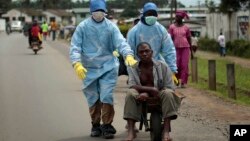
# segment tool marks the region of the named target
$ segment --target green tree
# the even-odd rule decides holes
[[[140,14],[139,11],[139,10],[136,4],[132,2],[127,2],[124,8],[124,10],[121,14],[121,17],[126,17],[127,18],[132,17],[136,17]]]
[[[5,12],[11,8],[10,5],[11,7],[11,0],[0,0],[0,14]]]
[[[168,4],[168,0],[133,0],[134,3],[136,3],[138,8],[142,8],[144,4],[150,1],[150,2],[154,2],[158,7],[163,8],[161,7],[166,7]]]
[[[209,0],[205,0],[205,4],[207,8],[208,8],[210,13],[212,13],[216,12],[216,6],[214,1],[213,0],[207,1]]]

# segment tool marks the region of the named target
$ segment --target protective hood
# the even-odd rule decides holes
[[[106,4],[105,0],[90,0],[90,12],[93,12],[99,10],[103,10],[104,12],[108,11],[106,9]]]
[[[158,9],[156,5],[154,3],[150,2],[149,2],[145,4],[143,8],[143,14],[147,12],[148,11],[152,10],[157,12],[157,8]]]

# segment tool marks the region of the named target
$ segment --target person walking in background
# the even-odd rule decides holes
[[[54,41],[56,38],[56,33],[58,26],[57,28],[57,24],[55,20],[51,20],[53,21],[50,23],[52,35],[52,40]]]
[[[6,24],[6,29],[5,29],[7,34],[9,35],[11,32],[11,25],[9,20]]]
[[[193,32],[192,35],[191,39],[192,43],[192,49],[194,53],[197,51],[198,47],[198,40],[197,36],[195,32]]]
[[[178,82],[181,82],[181,87],[184,88],[185,88],[188,81],[189,69],[188,64],[189,66],[189,62],[190,52],[191,54],[191,59],[193,58],[193,54],[191,46],[191,33],[189,27],[183,23],[183,19],[186,18],[188,19],[189,18],[186,12],[184,11],[176,11],[175,19],[175,23],[171,24],[169,28],[169,33],[170,33],[176,49],[177,62],[177,66],[178,70],[177,77],[180,81]]]
[[[42,34],[45,41],[46,40],[48,33],[48,27],[49,29],[47,22],[45,20],[41,26],[42,30]]]
[[[91,118],[92,127],[91,132],[91,137],[95,137],[102,136],[107,139],[113,138],[116,130],[112,125],[113,120],[115,112],[114,109],[113,96],[113,92],[116,86],[118,75],[118,69],[119,63],[117,57],[113,56],[113,51],[117,49],[120,54],[125,58],[125,62],[128,66],[132,66],[138,62],[134,59],[133,54],[134,54],[126,40],[121,33],[119,29],[112,21],[108,20],[105,16],[107,11],[106,6],[105,0],[90,0],[90,8],[91,16],[83,21],[77,26],[72,38],[70,50],[70,58],[76,73],[79,78],[83,81],[83,85],[82,90],[88,102],[89,109],[89,113]]]
[[[226,46],[225,37],[222,32],[221,32],[219,36],[218,35],[218,40],[217,40],[219,44],[220,50],[220,56],[225,56],[226,54]]]

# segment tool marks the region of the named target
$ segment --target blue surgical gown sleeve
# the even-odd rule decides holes
[[[136,27],[134,27],[128,31],[127,36],[127,41],[131,48],[134,52],[136,55],[136,50],[135,52],[136,47],[136,43],[135,38],[136,40],[135,35],[135,31]]]
[[[71,41],[70,54],[70,59],[72,63],[73,64],[77,62],[81,62],[82,45],[83,39],[83,27],[81,26],[77,26],[77,27],[74,33]]]
[[[112,39],[113,41],[113,45],[117,48],[119,53],[123,55],[123,57],[126,57],[128,55],[134,55],[133,51],[132,51],[130,46],[129,45],[126,41],[126,40],[121,33],[117,26],[114,26],[113,30]]]
[[[177,73],[176,57],[176,52],[175,47],[173,43],[172,39],[170,35],[166,30],[165,28],[162,28],[162,31],[164,35],[164,38],[162,43],[162,47],[161,49],[162,55],[164,58],[164,59],[170,68],[173,73]]]

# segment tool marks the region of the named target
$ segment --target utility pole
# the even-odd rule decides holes
[[[200,0],[198,0],[198,13],[200,13]]]
[[[171,0],[170,5],[170,22],[172,25],[173,13],[173,1],[175,0]]]
[[[177,0],[171,0],[171,5],[170,9],[171,7],[170,15],[171,13],[170,19],[171,25],[173,22],[173,12],[176,13],[177,9]],[[174,8],[174,12],[173,10]]]
[[[175,1],[175,14],[177,10],[177,0],[173,0]]]

